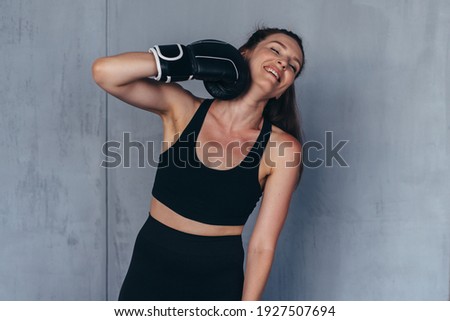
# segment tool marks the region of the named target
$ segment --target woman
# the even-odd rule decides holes
[[[153,189],[149,215],[137,238],[129,270],[122,286],[119,300],[259,300],[268,278],[278,238],[287,214],[292,194],[299,182],[301,165],[301,139],[295,106],[294,81],[303,69],[304,57],[301,38],[285,29],[265,28],[256,31],[239,51],[247,63],[252,81],[243,93],[231,100],[201,99],[174,83],[162,83],[148,78],[161,78],[161,51],[153,49],[146,53],[128,53],[97,59],[93,65],[93,76],[98,85],[111,94],[132,105],[159,115],[163,121],[164,139],[171,147],[162,152]],[[265,192],[248,248],[245,274],[243,270],[244,253],[241,236],[246,221],[263,192]],[[216,149],[212,157],[208,152],[212,143]]]

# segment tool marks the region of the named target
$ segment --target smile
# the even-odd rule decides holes
[[[267,66],[263,68],[265,69],[265,70],[274,75],[274,77],[278,80],[276,81],[280,82],[280,76],[277,70],[269,66]]]

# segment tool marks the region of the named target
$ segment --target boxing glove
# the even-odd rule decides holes
[[[221,99],[231,99],[237,97],[247,89],[250,79],[249,69],[247,63],[238,50],[231,45],[222,41],[209,39],[195,42],[186,46],[178,44],[155,46],[148,50],[154,55],[157,66],[158,74],[153,78],[159,81],[172,82],[183,81],[193,79],[203,80],[205,88],[213,97]]]

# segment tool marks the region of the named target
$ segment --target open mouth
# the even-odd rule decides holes
[[[277,70],[269,66],[265,66],[264,69],[268,72],[272,74],[276,79],[279,83],[280,81],[280,76]]]

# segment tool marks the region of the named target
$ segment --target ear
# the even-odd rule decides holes
[[[247,49],[243,49],[245,50],[240,51],[241,54],[246,61],[249,57],[248,58],[249,53],[249,50]]]

